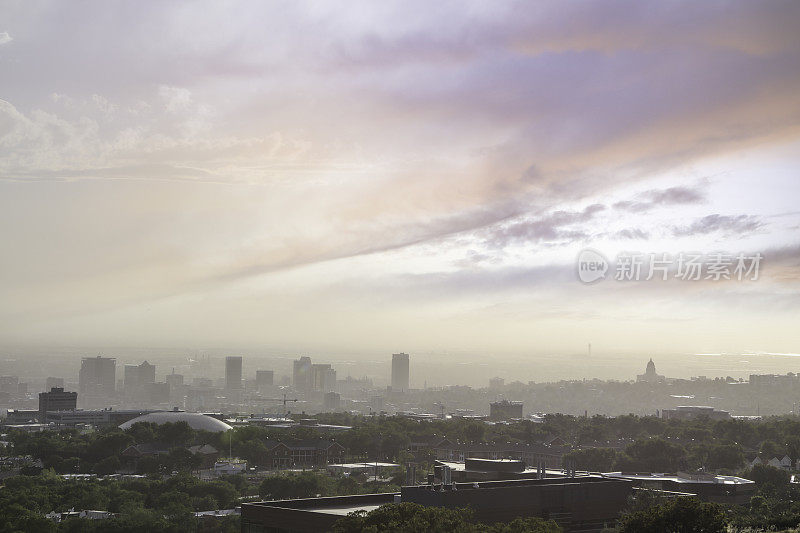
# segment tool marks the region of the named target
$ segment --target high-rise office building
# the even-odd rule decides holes
[[[138,365],[130,364],[126,364],[123,368],[123,387],[126,397],[132,395],[137,387],[139,382],[138,378],[139,374],[139,369]]]
[[[339,393],[333,392],[326,392],[323,398],[323,404],[325,409],[332,410],[336,410],[340,409],[341,405],[341,397]]]
[[[300,392],[307,392],[311,390],[313,384],[312,377],[312,363],[310,357],[301,357],[301,358],[293,362],[293,385],[295,389]]]
[[[184,383],[184,376],[181,374],[177,374],[173,372],[173,373],[165,376],[165,382],[168,383],[171,388],[178,388],[183,387]]]
[[[239,393],[242,389],[242,356],[227,356],[225,363],[225,390],[229,393]]]
[[[138,380],[140,385],[142,385],[155,382],[155,365],[149,364],[146,360],[139,365],[138,366]]]
[[[334,390],[336,386],[336,372],[330,364],[312,364],[312,389],[315,391],[329,392]]]
[[[407,392],[409,388],[409,355],[405,353],[392,354],[391,387],[393,391],[400,392]]]
[[[165,382],[149,382],[142,385],[142,392],[147,404],[152,405],[170,403],[170,385]]]
[[[271,370],[256,370],[256,387],[258,391],[263,391],[273,386],[274,382],[274,372]]]
[[[165,376],[165,381],[169,389],[169,401],[173,407],[183,408],[187,388],[184,384],[184,376],[180,374],[176,374],[173,368],[173,373],[169,374]]]
[[[89,392],[89,389],[99,387],[104,389],[110,393],[115,390],[115,381],[116,359],[98,356],[91,358],[83,358],[79,375],[79,393]]]
[[[115,371],[116,373],[116,358],[96,357],[87,357],[82,359],[81,367],[79,373],[79,394],[85,406],[105,407],[109,399],[114,396],[116,384]]]
[[[126,404],[133,404],[150,405],[160,402],[155,401],[153,397],[151,384],[155,383],[155,365],[150,364],[147,360],[138,365],[128,364],[124,365],[123,380],[123,385],[124,399]]]

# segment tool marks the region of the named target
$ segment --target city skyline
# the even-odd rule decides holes
[[[800,373],[757,373],[738,379],[727,376],[694,376],[687,378],[658,374],[653,358],[647,360],[644,373],[621,380],[521,381],[519,374],[507,382],[498,376],[486,378],[496,368],[486,368],[483,382],[474,387],[452,380],[445,386],[408,387],[410,357],[405,353],[391,354],[390,375],[374,384],[371,379],[337,378],[336,365],[314,362],[307,355],[293,361],[293,378],[285,374],[275,384],[273,370],[252,370],[261,366],[252,360],[246,373],[242,372],[244,356],[225,356],[225,377],[213,379],[217,373],[209,367],[190,368],[186,376],[172,371],[157,377],[156,366],[146,362],[124,365],[122,376],[112,388],[115,358],[83,357],[77,383],[70,376],[20,380],[18,376],[0,376],[0,400],[15,408],[6,409],[6,424],[23,424],[30,420],[45,425],[106,424],[127,420],[150,412],[214,413],[217,418],[258,424],[267,415],[279,424],[294,408],[304,416],[337,412],[349,415],[383,413],[422,419],[457,417],[487,417],[491,419],[527,419],[538,421],[547,413],[618,415],[631,412],[665,418],[711,416],[723,419],[734,417],[754,420],[764,414],[798,413],[793,394],[800,386]],[[569,395],[553,394],[553,386],[572,390]],[[38,394],[38,410],[25,409],[34,405]],[[640,397],[631,405],[631,395]]]

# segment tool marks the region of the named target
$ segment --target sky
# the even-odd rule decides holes
[[[0,346],[91,345],[260,348],[297,353],[473,353],[500,358],[593,352],[609,354],[696,353],[800,353],[800,2],[202,2],[0,1]],[[758,278],[681,280],[677,269],[663,279],[614,280],[625,257],[666,256],[676,269],[678,256],[760,257]],[[607,277],[590,284],[580,282],[576,257],[587,247],[600,253],[610,264]]]

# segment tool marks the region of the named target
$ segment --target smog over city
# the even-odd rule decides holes
[[[800,105],[800,3],[794,2],[234,1],[0,1],[0,531],[138,531],[345,532],[796,531],[800,526]]]

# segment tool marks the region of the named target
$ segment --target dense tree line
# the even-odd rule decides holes
[[[475,522],[471,509],[452,509],[433,507],[426,507],[411,503],[402,503],[398,504],[388,504],[369,512],[355,512],[336,522],[333,533],[360,533],[364,532],[377,533],[450,533],[454,532],[471,533],[557,533],[563,531],[554,521],[537,518],[518,518],[508,523],[483,524]]]
[[[573,463],[577,469],[590,471],[605,472],[609,471],[644,472],[675,472],[687,469],[693,470],[701,469],[732,474],[737,472],[743,467],[745,459],[742,447],[737,444],[693,443],[687,447],[658,438],[638,440],[619,450],[611,448],[584,448],[571,451],[564,456],[564,464]]]
[[[139,531],[168,532],[191,531],[198,525],[194,515],[195,511],[231,508],[237,505],[244,484],[242,479],[231,478],[207,482],[188,475],[179,475],[165,479],[93,480],[67,480],[48,470],[36,476],[17,476],[6,479],[0,494],[0,532],[25,531],[35,532],[62,531],[99,531],[116,532]],[[66,520],[59,525],[43,516],[52,511],[62,512],[71,509],[79,510],[106,510],[119,515],[115,518],[102,520]],[[238,518],[221,520],[218,531],[237,531]]]
[[[192,430],[184,423],[158,425],[141,423],[125,431],[116,428],[85,434],[70,430],[32,434],[12,431],[9,436],[15,455],[28,454],[43,461],[45,467],[64,473],[86,472],[107,473],[119,468],[120,453],[132,444],[157,443],[171,449],[171,453],[155,461],[143,460],[142,471],[146,473],[167,470],[189,470],[196,467],[196,461],[184,448],[196,444],[210,444],[225,453],[230,447],[234,455],[245,459],[253,466],[268,466],[266,440],[296,441],[306,439],[330,438],[339,441],[351,459],[382,459],[400,461],[411,459],[407,450],[412,442],[428,442],[446,438],[458,442],[519,443],[543,443],[556,436],[574,449],[569,459],[574,460],[580,469],[607,470],[614,468],[628,470],[673,471],[684,468],[704,468],[708,470],[733,472],[743,465],[746,452],[759,452],[766,458],[787,455],[794,461],[800,458],[800,419],[774,417],[760,421],[699,419],[691,421],[663,420],[659,418],[629,415],[612,418],[597,416],[587,418],[564,415],[547,415],[543,423],[527,421],[490,425],[467,419],[456,419],[421,421],[400,417],[350,415],[342,412],[317,415],[321,423],[351,426],[349,430],[324,434],[315,429],[299,426],[288,430],[254,426],[238,427],[229,432],[213,433]],[[606,448],[599,451],[589,448]]]
[[[60,473],[95,473],[103,475],[115,472],[122,466],[121,453],[132,444],[158,443],[171,451],[156,461],[147,457],[143,462],[143,474],[163,470],[189,470],[196,467],[199,461],[186,450],[186,446],[220,441],[220,435],[193,430],[184,422],[159,425],[148,423],[139,423],[124,431],[115,427],[95,432],[83,433],[70,429],[32,433],[17,431],[10,432],[8,437],[13,446],[13,453],[18,456],[29,455],[42,461],[44,468],[51,468]]]
[[[618,528],[619,533],[679,532],[684,533],[724,533],[727,529],[727,521],[723,507],[713,503],[701,502],[694,498],[682,497],[668,500],[663,503],[638,511],[630,512],[621,517]]]

